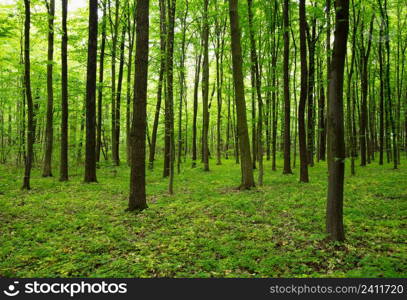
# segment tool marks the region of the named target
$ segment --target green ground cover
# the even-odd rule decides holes
[[[327,178],[327,166],[322,163],[310,169],[311,183],[306,185],[298,182],[298,167],[294,176],[281,176],[281,160],[279,172],[272,172],[270,164],[266,163],[265,186],[244,193],[234,190],[240,179],[239,167],[231,160],[218,167],[211,161],[212,172],[204,173],[200,168],[192,169],[185,163],[183,173],[176,176],[174,197],[167,194],[167,180],[162,178],[162,167],[158,163],[154,172],[148,172],[147,184],[149,209],[138,214],[125,212],[129,187],[129,170],[127,166],[116,168],[105,166],[98,170],[98,184],[82,184],[82,168],[71,169],[71,181],[62,183],[56,178],[41,178],[38,169],[34,170],[32,178],[32,191],[20,191],[22,170],[0,165],[0,277],[402,277],[407,275],[407,169],[392,170],[390,165],[380,167],[375,163],[363,169],[358,168],[356,177],[346,176],[345,207],[345,225],[347,240],[343,245],[326,241],[324,231]]]

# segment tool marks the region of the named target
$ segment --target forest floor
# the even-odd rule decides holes
[[[324,162],[310,169],[311,184],[299,184],[297,167],[294,176],[282,176],[282,161],[278,161],[279,172],[272,172],[270,163],[266,161],[265,186],[246,192],[239,192],[234,189],[240,182],[240,168],[231,160],[223,160],[223,166],[217,166],[211,160],[211,172],[205,173],[201,168],[191,169],[188,162],[180,175],[176,175],[174,197],[167,194],[167,180],[162,179],[162,165],[158,163],[154,172],[148,172],[148,209],[138,214],[126,212],[129,187],[129,168],[124,165],[115,169],[106,165],[98,170],[98,184],[83,184],[82,167],[71,168],[71,181],[62,184],[57,178],[41,178],[39,170],[34,170],[32,177],[32,191],[21,191],[22,170],[0,165],[0,277],[403,277],[407,275],[407,162],[404,158],[400,170],[392,170],[390,165],[378,166],[377,162],[363,169],[358,166],[355,178],[347,175],[344,207],[346,242],[342,244],[328,242],[324,233],[327,178],[327,168]]]

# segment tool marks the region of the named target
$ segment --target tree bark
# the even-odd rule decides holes
[[[97,60],[97,41],[98,21],[98,17],[97,13],[98,9],[97,0],[89,0],[89,30],[88,51],[87,74],[86,97],[86,145],[85,168],[85,178],[84,180],[86,183],[97,182],[96,173],[96,124],[95,120],[96,112],[96,82]]]
[[[167,125],[168,127],[169,153],[169,187],[168,185],[169,194],[173,194],[174,169],[175,153],[174,128],[174,116],[173,83],[173,77],[174,43],[174,34],[175,20],[176,4],[176,0],[167,0],[168,8],[168,23],[167,46],[167,87],[166,108],[168,115]]]
[[[103,1],[103,13],[102,28],[101,39],[102,37],[101,45],[101,49],[99,65],[99,75],[98,98],[98,102],[97,125],[97,131],[96,152],[96,161],[99,162],[100,160],[100,155],[102,143],[102,112],[103,94],[104,72],[104,59],[105,55],[106,37],[106,1]]]
[[[131,162],[130,193],[128,210],[132,211],[136,210],[140,211],[147,208],[146,195],[146,174],[145,170],[146,146],[147,110],[147,89],[148,69],[149,15],[149,0],[138,0],[136,8],[136,45],[135,68],[135,74],[134,89],[133,118],[131,134],[132,148],[131,146],[132,157]]]
[[[208,50],[209,42],[209,31],[208,8],[209,0],[204,0],[203,17],[203,69],[202,88],[203,110],[203,136],[202,140],[203,146],[203,155],[204,171],[209,171],[209,149],[208,142],[209,120],[209,65],[209,54]]]
[[[62,78],[62,89],[61,109],[62,113],[61,118],[61,147],[60,170],[60,181],[68,181],[68,112],[68,71],[67,50],[68,44],[67,21],[67,16],[68,0],[62,0],[62,41],[61,50]]]
[[[35,139],[35,124],[34,126],[35,113],[33,107],[33,101],[31,88],[30,59],[30,23],[31,19],[30,0],[24,0],[25,12],[24,39],[24,68],[25,80],[24,78],[27,104],[27,125],[28,129],[27,136],[27,147],[25,161],[25,169],[22,189],[30,190],[30,178],[32,165],[33,153],[33,146]]]
[[[46,0],[46,4],[48,13],[48,40],[47,73],[47,110],[46,119],[45,142],[45,150],[43,171],[42,176],[45,177],[52,177],[52,163],[53,141],[53,103],[54,99],[53,90],[53,67],[54,45],[54,29],[55,7],[55,0],[50,0],[49,4]]]
[[[299,22],[300,40],[301,71],[301,88],[299,104],[298,119],[299,141],[300,163],[300,182],[307,183],[309,182],[308,167],[307,144],[306,136],[305,117],[305,110],[307,98],[308,72],[307,62],[306,29],[306,13],[305,0],[300,0],[299,6],[300,24]]]
[[[252,74],[254,74],[254,86],[256,93],[258,105],[257,135],[256,133],[257,139],[256,141],[258,149],[257,148],[258,153],[257,157],[259,165],[259,169],[258,182],[259,186],[263,185],[264,168],[263,167],[263,102],[261,92],[261,78],[259,70],[259,66],[254,33],[253,23],[252,0],[248,0],[248,17],[249,21],[250,41],[250,47],[251,49],[250,54],[251,60]]]
[[[291,165],[291,146],[290,123],[290,119],[291,107],[290,103],[289,78],[289,25],[290,27],[289,18],[289,0],[284,0],[283,16],[284,30],[284,67],[283,65],[284,73],[284,167],[283,174],[292,174]]]
[[[328,105],[328,169],[329,173],[328,184],[326,227],[329,238],[335,241],[343,241],[345,237],[343,225],[343,204],[344,182],[345,158],[344,124],[343,115],[343,88],[345,59],[346,55],[349,21],[349,2],[346,0],[337,0],[335,3],[336,19],[335,32],[335,39],[330,74]]]
[[[235,97],[237,120],[237,133],[240,150],[241,162],[241,171],[242,177],[240,189],[249,189],[255,186],[253,174],[252,161],[250,151],[250,147],[248,130],[246,112],[246,107],[244,91],[244,85],[242,63],[241,34],[239,24],[238,4],[238,0],[229,0],[229,9],[231,33],[231,42],[234,86],[235,90]]]

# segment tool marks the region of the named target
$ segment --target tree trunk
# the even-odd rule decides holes
[[[131,106],[132,104],[131,99],[132,95],[131,90],[132,66],[133,62],[133,54],[135,35],[135,28],[136,24],[135,17],[135,13],[130,13],[130,11],[134,11],[135,7],[131,6],[129,2],[128,7],[129,14],[127,22],[128,26],[128,37],[129,41],[128,58],[127,80],[126,115],[126,142],[127,162],[130,167],[131,165],[131,140],[130,142],[131,137],[130,132],[131,134]],[[133,20],[129,17],[132,16]]]
[[[165,0],[159,0],[160,12],[160,68],[159,79],[157,89],[157,98],[156,109],[155,113],[152,133],[151,144],[149,155],[149,169],[153,170],[154,166],[156,148],[157,134],[161,109],[162,100],[162,96],[164,76],[166,71],[166,37],[167,33],[166,18],[166,9]]]
[[[103,94],[104,72],[104,59],[105,55],[106,37],[106,1],[103,1],[103,12],[102,29],[101,38],[102,36],[101,47],[100,59],[99,66],[99,75],[98,98],[98,102],[97,125],[97,131],[96,152],[96,161],[99,162],[100,160],[100,156],[102,141],[102,110]]]
[[[43,171],[42,176],[44,177],[48,177],[52,176],[52,162],[53,140],[53,102],[54,98],[53,91],[53,67],[54,45],[54,28],[55,6],[55,0],[50,0],[49,4],[46,0],[46,4],[48,13],[48,40],[47,73],[47,111],[46,118],[45,151]]]
[[[120,53],[119,72],[117,92],[116,96],[115,123],[115,135],[116,141],[115,145],[116,149],[114,152],[116,153],[115,161],[115,165],[120,165],[120,157],[119,153],[120,139],[120,127],[121,101],[122,87],[124,67],[124,56],[125,44],[126,30],[126,26],[123,26],[122,30],[122,34],[120,48]]]
[[[290,103],[289,78],[289,25],[290,27],[289,18],[289,0],[284,0],[283,16],[284,30],[284,67],[283,65],[284,73],[284,167],[283,174],[292,174],[291,165],[291,146],[290,123],[290,118],[291,108]]]
[[[256,133],[257,139],[256,141],[258,149],[257,148],[258,154],[259,169],[258,182],[259,186],[263,186],[263,178],[264,174],[263,163],[263,102],[261,92],[261,79],[259,70],[259,66],[256,47],[253,25],[252,0],[248,0],[248,17],[249,21],[250,41],[250,52],[251,62],[252,74],[254,74],[254,86],[256,93],[258,105],[257,135]]]
[[[27,148],[25,160],[25,168],[23,184],[22,189],[30,190],[30,178],[32,165],[33,153],[33,146],[35,138],[34,125],[34,120],[35,118],[33,106],[33,101],[31,87],[30,64],[30,23],[31,19],[30,0],[24,0],[25,12],[24,40],[24,60],[25,80],[24,78],[27,103],[27,125],[28,129],[27,138]]]
[[[202,51],[201,49],[199,54],[197,54],[195,70],[194,96],[193,111],[193,126],[192,147],[192,168],[196,168],[197,152],[197,124],[198,102],[198,92],[199,84],[200,72],[202,55]]]
[[[111,85],[112,99],[111,116],[112,122],[111,126],[112,126],[111,130],[112,138],[112,159],[115,166],[119,166],[119,151],[118,153],[119,145],[119,141],[117,135],[116,137],[117,131],[117,122],[116,118],[117,114],[116,91],[116,52],[118,36],[119,22],[120,4],[120,0],[116,0],[115,5],[115,18],[114,22],[112,21],[111,14],[112,11],[110,7],[110,0],[109,1],[109,11],[111,24],[112,40],[112,54],[111,73]]]
[[[299,141],[300,163],[300,181],[304,183],[309,183],[308,167],[307,146],[306,134],[305,119],[305,111],[307,96],[308,73],[307,60],[306,31],[306,13],[305,0],[300,0],[299,6],[300,24],[299,22],[300,40],[301,71],[301,90],[299,104],[298,119]]]
[[[176,3],[176,0],[168,0],[168,15],[167,56],[167,89],[166,106],[166,110],[168,110],[168,127],[169,149],[169,185],[168,189],[170,194],[173,194],[174,168],[175,152],[174,129],[174,112],[173,105],[174,107],[173,94],[173,73],[174,35]]]
[[[96,112],[96,82],[97,60],[97,43],[98,17],[97,13],[98,9],[97,1],[93,0],[90,0],[89,5],[89,30],[88,51],[87,74],[86,97],[86,146],[85,169],[85,177],[84,181],[87,183],[93,182],[97,182],[96,175],[96,126],[95,118]]]
[[[229,0],[229,9],[231,33],[231,42],[233,69],[233,74],[235,93],[235,98],[237,118],[237,132],[241,158],[241,171],[242,177],[240,189],[249,189],[255,186],[253,174],[252,161],[250,151],[250,147],[248,130],[246,112],[246,107],[244,91],[244,85],[242,64],[241,34],[239,25],[238,4],[238,0]]]
[[[208,142],[209,120],[209,102],[208,104],[209,96],[209,54],[208,50],[209,42],[209,35],[208,4],[209,0],[204,0],[203,21],[203,69],[202,88],[203,110],[203,136],[202,140],[203,146],[203,155],[204,171],[209,171],[209,153]]]
[[[343,241],[345,237],[343,225],[343,204],[344,182],[345,160],[344,121],[343,120],[343,88],[345,59],[346,55],[349,20],[349,2],[346,0],[337,0],[335,3],[336,19],[335,32],[335,39],[332,59],[330,71],[330,76],[328,98],[328,169],[329,172],[327,206],[326,227],[330,239],[336,241]]]
[[[67,11],[68,5],[67,0],[62,0],[62,43],[61,50],[62,78],[62,87],[61,112],[62,110],[61,119],[61,147],[60,170],[60,181],[68,181],[68,72],[67,49],[68,45],[67,20]]]
[[[146,195],[146,176],[145,168],[146,150],[147,104],[147,81],[148,77],[149,23],[149,0],[138,0],[136,10],[136,45],[135,68],[135,74],[134,89],[133,118],[131,134],[132,136],[131,140],[132,144],[131,150],[132,154],[131,164],[130,191],[128,210],[132,211],[136,210],[140,211],[147,208]]]

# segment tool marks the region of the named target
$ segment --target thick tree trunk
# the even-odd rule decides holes
[[[96,0],[90,0],[89,5],[89,32],[88,51],[87,74],[86,97],[86,146],[85,169],[85,177],[84,181],[88,183],[97,181],[96,174],[96,124],[95,120],[96,114],[96,82],[97,60],[97,48],[98,14],[97,16],[98,6]]]
[[[241,34],[239,25],[238,4],[238,0],[230,0],[229,3],[230,25],[231,29],[231,42],[233,69],[233,74],[235,93],[235,98],[237,118],[237,133],[240,150],[241,160],[241,167],[242,179],[240,189],[249,189],[255,186],[253,174],[252,161],[250,151],[250,147],[248,130],[246,112],[246,107],[244,91],[244,86],[242,64]]]
[[[131,134],[132,148],[131,146],[132,157],[131,161],[130,192],[128,210],[131,211],[137,210],[141,211],[147,208],[146,195],[146,168],[145,164],[146,154],[147,101],[148,58],[149,24],[149,0],[138,0],[136,10],[136,45],[135,68],[135,74],[134,89],[133,118]]]
[[[336,19],[335,32],[335,39],[330,74],[328,105],[328,170],[329,172],[327,206],[326,227],[330,239],[336,241],[343,241],[345,237],[343,225],[343,205],[344,183],[345,159],[344,125],[343,114],[343,93],[344,69],[346,53],[349,22],[349,2],[346,0],[337,0],[335,3]]]

